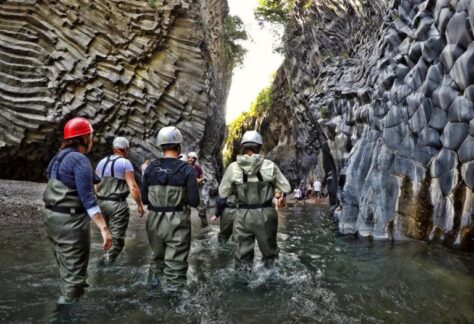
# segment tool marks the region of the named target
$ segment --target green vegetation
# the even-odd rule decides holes
[[[255,16],[257,20],[260,24],[269,23],[274,24],[278,24],[284,26],[288,23],[291,10],[294,8],[295,0],[259,0],[259,4],[255,11]]]
[[[234,143],[238,142],[245,130],[254,126],[256,119],[261,116],[267,111],[269,110],[273,102],[273,95],[271,86],[267,86],[259,93],[251,105],[249,111],[244,112],[234,119],[228,126],[228,134],[223,153],[224,166],[227,166],[231,162],[233,153]]]
[[[329,112],[327,108],[328,107],[322,106],[319,111],[320,115],[320,117],[324,119],[328,119],[330,116]]]
[[[259,0],[259,4],[255,11],[255,16],[261,25],[266,23],[275,24],[285,27],[289,23],[293,9],[294,10],[296,6],[304,12],[311,8],[314,0]]]
[[[225,46],[226,56],[232,69],[242,65],[247,50],[240,44],[238,42],[243,40],[247,40],[248,38],[247,32],[245,30],[244,25],[240,17],[236,16],[227,16],[225,22],[225,35],[224,33],[225,41]]]
[[[274,51],[278,53],[283,53],[285,44],[287,41],[286,36],[288,28],[289,28],[294,9],[297,7],[300,11],[304,12],[311,8],[315,0],[258,0],[258,6],[254,13],[255,17],[261,26],[266,24],[270,24],[272,33],[274,34],[275,39]]]

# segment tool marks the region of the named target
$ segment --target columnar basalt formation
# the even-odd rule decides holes
[[[286,57],[274,87],[274,93],[285,98],[285,105],[277,104],[257,120],[257,128],[262,129],[265,139],[280,140],[267,148],[269,155],[281,161],[284,171],[296,180],[301,179],[301,172],[313,166],[316,155],[324,156],[324,166],[340,231],[378,238],[399,240],[410,238],[440,242],[449,246],[474,251],[474,36],[474,1],[430,0],[371,1],[367,0],[313,0],[312,6],[297,6],[286,34]],[[263,127],[276,119],[281,121],[282,116],[287,119],[280,130],[267,130]]]
[[[230,82],[231,68],[224,54],[224,21],[228,11],[225,0],[16,0],[9,0],[0,2],[0,162],[0,178],[42,180],[45,165],[57,148],[65,120],[73,116],[85,116],[92,121],[96,136],[93,161],[110,149],[111,139],[118,134],[132,139],[131,159],[138,166],[146,152],[159,153],[153,139],[160,127],[175,124],[183,133],[185,140],[184,151],[194,150],[202,153],[202,162],[212,178],[220,171],[219,153],[224,132],[224,105]]]

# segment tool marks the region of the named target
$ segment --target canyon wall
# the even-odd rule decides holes
[[[183,152],[198,151],[202,157],[201,162],[212,179],[221,172],[220,150],[224,134],[224,106],[230,82],[232,68],[225,54],[225,20],[228,13],[227,0],[8,0],[0,2],[0,178],[38,180],[44,179],[44,168],[59,146],[65,121],[74,116],[86,116],[94,125],[96,142],[91,157],[95,162],[109,151],[113,136],[125,136],[131,140],[130,158],[137,168],[148,151],[159,155],[159,149],[155,144],[155,136],[161,127],[174,124],[182,131],[185,140]]]
[[[474,1],[430,0],[369,1],[365,0],[322,0],[313,2],[299,1],[291,15],[284,39],[285,59],[273,85],[274,104],[248,124],[264,133],[266,155],[277,161],[294,184],[299,183],[308,171],[317,168],[316,174],[324,174],[340,232],[391,240],[416,239],[443,243],[452,247],[474,251],[474,31]]]

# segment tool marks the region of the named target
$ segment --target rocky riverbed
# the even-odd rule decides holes
[[[44,205],[42,199],[42,195],[45,188],[45,184],[32,182],[6,180],[2,179],[0,182],[0,223],[1,231],[8,231],[11,227],[28,226],[33,226],[42,225],[43,219],[42,209]]]

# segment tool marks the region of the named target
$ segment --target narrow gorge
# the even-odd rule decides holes
[[[295,185],[303,180],[309,171],[324,177],[340,232],[345,234],[354,233],[373,238],[396,240],[415,239],[441,243],[451,247],[474,251],[474,34],[474,1],[441,0],[437,1],[405,0],[392,1],[336,0],[316,1],[297,1],[289,16],[283,42],[285,59],[271,87],[272,104],[257,114],[246,116],[239,124],[241,128],[254,127],[264,134],[265,150],[268,157],[277,161]],[[235,156],[236,141],[228,143]]]
[[[264,137],[266,155],[277,162],[294,185],[305,180],[309,171],[325,179],[333,211],[341,233],[393,240],[415,239],[441,243],[451,247],[474,251],[474,1],[464,0],[331,0],[309,1],[297,0],[288,15],[283,40],[284,62],[277,72],[271,88],[271,103],[269,107],[243,119],[230,141],[231,156],[237,154],[238,138],[244,129],[256,128]],[[114,136],[123,135],[132,139],[131,160],[138,166],[147,152],[160,153],[153,140],[158,129],[173,124],[183,131],[185,139],[184,151],[197,150],[202,157],[201,161],[216,186],[222,170],[221,149],[225,134],[224,109],[233,69],[226,42],[227,1],[223,0],[98,0],[7,0],[0,4],[0,161],[0,178],[37,181],[44,180],[44,168],[58,146],[63,123],[72,116],[86,116],[93,122],[96,136],[93,161],[106,153]]]

